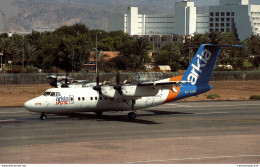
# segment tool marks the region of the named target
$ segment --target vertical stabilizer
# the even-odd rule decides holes
[[[183,76],[182,80],[190,81],[189,85],[206,85],[208,84],[210,79],[215,65],[220,52],[220,46],[218,45],[205,44],[200,46],[192,61]]]

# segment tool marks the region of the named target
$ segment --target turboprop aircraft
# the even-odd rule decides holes
[[[47,114],[59,114],[83,112],[94,112],[97,116],[101,116],[103,112],[116,111],[129,111],[128,116],[129,119],[136,119],[136,110],[147,108],[160,105],[192,96],[204,93],[212,89],[212,85],[208,85],[215,65],[220,52],[221,47],[242,47],[239,45],[224,45],[202,44],[199,48],[189,66],[183,75],[157,81],[153,82],[147,82],[135,84],[124,83],[120,85],[118,79],[116,85],[106,84],[100,84],[97,78],[96,85],[69,87],[70,86],[51,88],[46,90],[44,94],[24,103],[24,107],[29,111],[41,113],[40,119],[47,120]]]

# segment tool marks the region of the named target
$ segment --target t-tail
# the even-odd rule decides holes
[[[194,96],[208,91],[213,88],[212,87],[211,85],[208,85],[216,63],[218,57],[221,49],[221,47],[241,47],[241,45],[220,45],[208,44],[204,44],[199,47],[199,48],[189,66],[185,72],[181,80],[182,81],[188,81],[188,82],[181,85],[180,90],[176,99],[176,100],[184,98],[191,96]]]

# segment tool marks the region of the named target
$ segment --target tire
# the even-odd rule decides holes
[[[47,115],[43,113],[42,115],[41,113],[40,119],[42,120],[46,120],[47,119]]]
[[[133,120],[136,118],[136,113],[135,112],[131,112],[129,113],[128,114],[128,119]]]
[[[97,112],[95,112],[96,116],[100,118],[101,116],[102,118],[103,112],[101,111]]]

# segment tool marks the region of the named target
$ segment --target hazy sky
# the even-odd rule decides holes
[[[0,9],[6,16],[7,17],[12,17],[17,15],[18,13],[18,7],[16,7],[13,5],[12,4],[14,0],[0,0]]]
[[[7,16],[5,17],[9,17],[7,18],[15,16],[18,14],[18,7],[17,7],[12,4],[15,1],[13,0],[0,0],[0,15],[2,12]],[[202,6],[217,5],[219,0],[191,0],[195,2],[196,6]],[[249,1],[253,4],[259,4],[260,6],[260,0],[251,0]],[[174,0],[177,1],[182,1],[180,0]],[[130,0],[125,0],[128,1]],[[63,0],[59,0],[61,1]],[[72,1],[74,0],[70,0]]]

